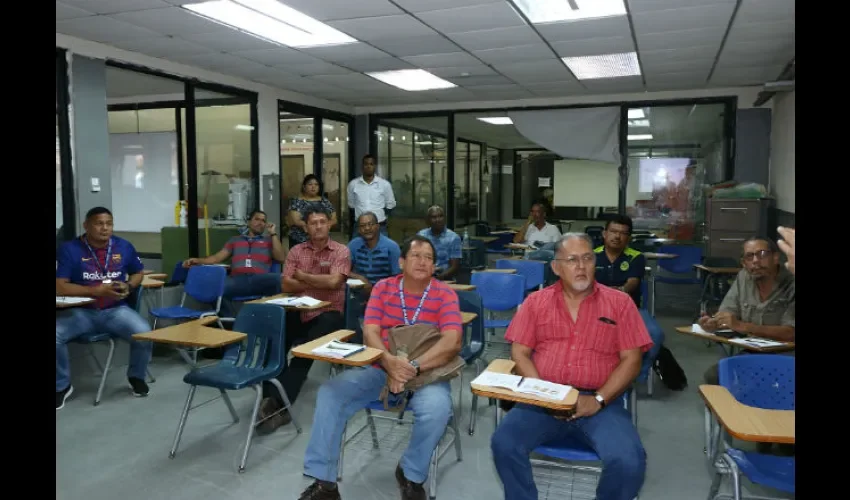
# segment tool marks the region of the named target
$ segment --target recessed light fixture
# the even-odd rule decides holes
[[[633,120],[629,120],[628,126],[632,127],[649,127],[650,123],[648,119],[637,119]]]
[[[275,0],[214,0],[197,3],[188,3],[180,6],[192,13],[274,43],[296,48],[302,48],[355,43],[357,40],[335,29]]]
[[[255,129],[254,128],[253,126],[241,124],[237,124],[234,128],[237,130],[247,131],[251,131]]]
[[[563,22],[609,17],[622,16],[626,15],[624,0],[514,0],[514,4],[522,11],[532,24],[537,24]]]
[[[635,134],[633,135],[631,134],[626,137],[630,141],[648,140],[652,140],[654,135],[650,134]]]
[[[568,57],[564,57],[563,61],[575,75],[577,79],[582,80],[624,77],[629,76],[640,76],[641,74],[636,52],[621,53],[589,56]]]
[[[513,124],[512,120],[508,117],[479,117],[478,120],[494,125],[509,125]]]
[[[646,117],[642,108],[633,108],[628,110],[628,118],[631,119],[641,119]]]
[[[408,69],[400,70],[365,73],[369,76],[390,85],[406,91],[418,91],[453,88],[457,85],[438,77],[422,69]]]

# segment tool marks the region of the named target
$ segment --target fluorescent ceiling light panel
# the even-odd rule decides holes
[[[408,69],[400,70],[365,73],[369,76],[390,85],[406,91],[418,91],[453,88],[457,85],[438,77],[422,69]]]
[[[633,120],[629,120],[628,126],[632,127],[649,127],[650,123],[648,119],[637,119]]]
[[[576,21],[590,19],[621,16],[626,16],[624,0],[514,0],[514,4],[528,18],[531,23],[536,24]]]
[[[631,134],[626,137],[630,141],[648,140],[652,140],[654,135],[650,134]]]
[[[646,117],[642,108],[633,108],[628,110],[628,118],[631,119],[641,119]]]
[[[629,52],[627,53],[608,54],[602,55],[570,57],[564,57],[563,61],[575,75],[577,79],[582,80],[612,78],[641,75],[641,74],[636,52]]]
[[[197,15],[271,42],[295,48],[302,48],[355,43],[357,40],[331,27],[274,0],[213,0],[199,3],[183,4],[181,7]]]
[[[513,124],[512,120],[508,117],[479,117],[478,120],[494,125],[509,125]]]

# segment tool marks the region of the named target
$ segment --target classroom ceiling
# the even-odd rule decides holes
[[[286,0],[282,2],[356,39],[348,44],[296,49],[279,45],[196,16],[180,6],[202,0],[56,0],[56,32],[354,106],[480,101],[756,85],[775,80],[795,54],[795,0],[626,0],[627,15],[574,21],[532,24],[516,7],[525,0]],[[579,80],[560,58],[636,52],[641,76]],[[367,76],[363,72],[420,68],[457,85],[446,90],[404,91]],[[583,9],[590,0],[569,0]],[[140,93],[128,82],[128,96]]]

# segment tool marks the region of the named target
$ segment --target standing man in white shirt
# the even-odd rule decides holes
[[[376,175],[376,161],[372,155],[368,154],[362,158],[362,175],[352,180],[349,184],[347,190],[348,206],[354,210],[355,221],[365,212],[373,212],[377,217],[381,233],[387,236],[387,217],[392,209],[397,205],[390,182]]]

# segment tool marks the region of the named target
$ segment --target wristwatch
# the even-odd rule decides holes
[[[606,402],[603,396],[602,396],[598,393],[594,393],[594,397],[600,405],[601,408],[604,408],[606,406]]]
[[[409,362],[416,370],[416,376],[419,376],[421,371],[420,368],[420,366],[417,360],[410,360]]]

